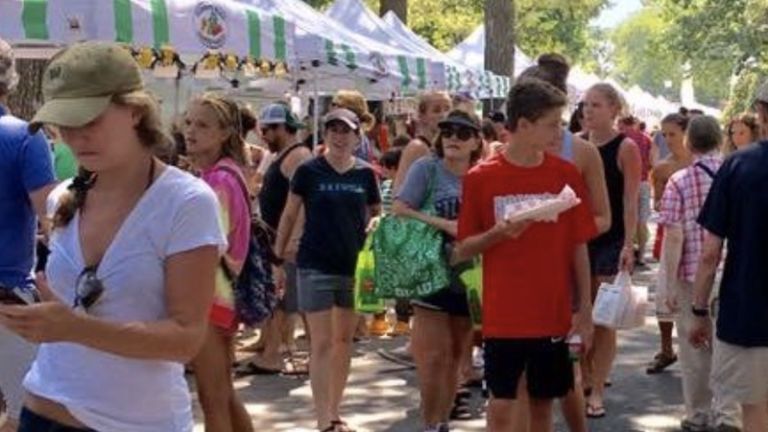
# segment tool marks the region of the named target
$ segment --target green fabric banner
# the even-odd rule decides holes
[[[397,59],[402,77],[401,85],[405,88],[410,87],[412,81],[409,70],[407,58],[401,55],[396,58]]]
[[[341,48],[344,53],[345,58],[346,62],[348,68],[352,70],[357,69],[356,56],[355,52],[351,48],[351,47],[345,44],[341,44]]]
[[[116,40],[118,42],[131,44],[134,40],[133,31],[133,24],[131,0],[113,0],[113,9],[115,22]]]
[[[334,66],[338,65],[338,59],[337,54],[335,50],[334,43],[330,39],[326,39],[325,41],[326,59],[327,63]]]
[[[276,59],[284,61],[286,60],[286,34],[285,27],[286,27],[284,18],[280,16],[274,16],[273,21],[275,44],[274,50]]]
[[[255,59],[259,59],[262,57],[261,38],[261,21],[257,12],[253,10],[249,10],[246,12],[247,16],[249,40],[249,55]]]
[[[416,63],[418,82],[418,88],[423,90],[427,88],[427,81],[426,60],[423,58],[418,58]]]
[[[38,39],[47,40],[49,37],[47,22],[47,10],[48,4],[47,0],[24,0],[22,6],[22,21],[26,39]]]
[[[151,0],[150,4],[153,24],[154,36],[154,42],[155,48],[159,48],[170,42],[167,6],[165,0]]]

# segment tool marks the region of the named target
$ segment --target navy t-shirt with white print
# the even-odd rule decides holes
[[[311,159],[299,166],[294,175],[291,185],[291,191],[303,199],[306,220],[297,258],[297,267],[316,270],[327,274],[347,276],[354,276],[357,256],[364,244],[368,219],[368,206],[379,204],[381,201],[379,189],[375,175],[370,165],[359,159],[352,168],[343,173],[336,172],[324,156]]]
[[[727,241],[727,253],[720,294],[720,304],[717,322],[717,337],[724,342],[745,347],[768,347],[768,140],[735,153],[724,162],[713,183],[704,206],[700,213],[698,221],[706,230]]]

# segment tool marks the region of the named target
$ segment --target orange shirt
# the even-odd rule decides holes
[[[535,196],[556,195],[568,184],[582,200],[580,204],[561,214],[555,223],[542,222],[531,225],[519,238],[506,240],[492,246],[483,253],[483,333],[485,337],[502,338],[533,338],[566,336],[571,324],[572,260],[576,246],[585,243],[596,235],[597,231],[589,205],[584,180],[574,165],[554,156],[545,155],[543,163],[536,167],[522,167],[511,164],[503,155],[498,155],[472,169],[464,179],[461,208],[458,226],[459,241],[491,229],[503,216],[506,203]]]

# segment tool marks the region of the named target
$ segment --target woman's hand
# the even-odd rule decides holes
[[[57,300],[49,300],[37,304],[21,306],[12,306],[0,305],[0,324],[29,342],[37,344],[41,343],[62,342],[71,341],[82,318],[71,308]]]
[[[439,229],[445,232],[455,239],[458,235],[458,225],[457,221],[453,220],[441,219]]]
[[[626,272],[630,274],[633,272],[635,263],[634,249],[633,246],[629,246],[625,245],[622,249],[620,254],[619,265],[619,270]]]
[[[282,299],[285,293],[286,289],[286,283],[287,277],[285,269],[282,265],[273,265],[273,275],[275,284],[276,292],[278,298]]]

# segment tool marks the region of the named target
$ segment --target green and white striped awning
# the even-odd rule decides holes
[[[121,42],[137,46],[159,47],[168,44],[181,54],[201,54],[213,49],[242,56],[250,55],[256,58],[267,58],[292,63],[295,57],[294,45],[295,33],[294,26],[279,15],[268,14],[251,5],[227,0],[200,1],[196,0],[0,0],[0,37],[13,42],[48,42],[58,44],[66,44],[81,40],[100,40]]]

